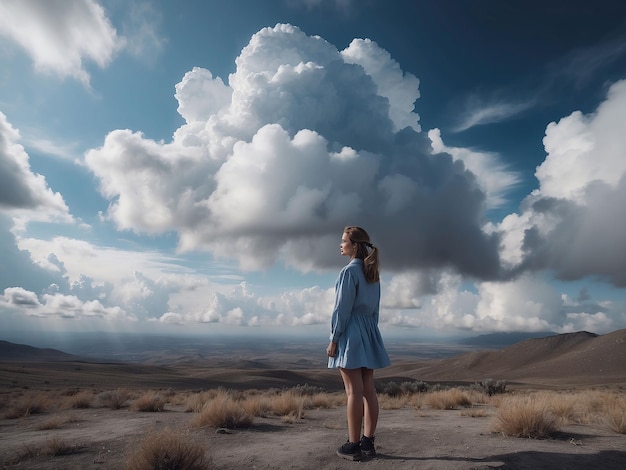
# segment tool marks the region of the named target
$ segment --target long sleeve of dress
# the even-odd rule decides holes
[[[352,311],[356,296],[357,287],[357,280],[353,278],[349,270],[343,269],[338,277],[335,288],[335,305],[333,311],[331,323],[331,333],[330,340],[336,342],[341,335],[345,330]]]

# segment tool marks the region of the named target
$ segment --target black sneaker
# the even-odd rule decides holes
[[[360,445],[360,446],[362,453],[369,457],[372,457],[376,455],[376,453],[374,443],[375,437],[366,437],[365,435],[361,438]]]
[[[337,455],[343,458],[348,460],[357,461],[361,459],[362,455],[359,441],[355,443],[348,441],[337,449]]]

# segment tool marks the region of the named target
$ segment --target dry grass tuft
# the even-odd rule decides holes
[[[626,399],[622,397],[621,398],[617,397],[617,398],[607,403],[602,413],[604,422],[608,428],[614,432],[621,434],[626,434]]]
[[[40,392],[36,392],[32,393],[27,393],[17,399],[8,406],[8,409],[5,413],[5,419],[14,419],[26,417],[34,414],[43,413],[45,409],[50,408],[50,400],[47,394]]]
[[[188,394],[183,392],[183,393],[175,391],[169,391],[171,392],[167,393],[168,402],[174,406],[185,406],[188,396]]]
[[[308,397],[305,405],[307,409],[330,409],[345,404],[345,394],[327,393],[319,392]]]
[[[47,440],[44,453],[50,456],[58,456],[71,454],[75,451],[74,447],[68,444],[61,438],[57,434],[48,440]]]
[[[246,397],[243,401],[239,402],[243,410],[248,414],[252,416],[259,417],[264,417],[268,415],[272,407],[270,398],[266,396],[256,394]]]
[[[573,392],[538,392],[534,394],[537,399],[543,401],[550,413],[558,417],[563,424],[572,424],[587,425],[594,422],[605,425],[615,432],[624,433],[626,426],[626,400],[623,395],[615,392],[592,390]]]
[[[159,412],[164,411],[167,400],[164,396],[157,392],[146,392],[138,398],[132,403],[131,409],[135,411],[148,412]]]
[[[213,427],[238,428],[249,427],[253,421],[253,416],[247,413],[241,405],[241,403],[235,400],[226,393],[224,393],[205,403],[201,410],[199,411],[197,416],[192,420],[191,425],[195,427],[204,427],[208,426]]]
[[[580,394],[569,394],[565,393],[561,394],[553,392],[543,392],[537,395],[539,397],[545,402],[551,413],[560,418],[564,424],[581,423],[584,419],[584,409],[581,404]]]
[[[503,399],[497,412],[497,420],[493,430],[496,432],[500,432],[508,436],[528,438],[545,438],[550,436],[559,430],[558,424],[559,418],[551,411],[550,404],[550,399],[544,394],[534,394],[528,396],[510,397]]]
[[[37,447],[32,443],[28,443],[16,449],[12,449],[10,456],[8,453],[5,457],[2,462],[3,468],[7,466],[16,466],[22,463],[26,460],[34,459],[39,455],[39,451]]]
[[[471,407],[473,408],[468,408],[463,410],[460,412],[461,416],[473,417],[474,418],[483,417],[487,417],[488,415],[487,410],[484,408],[475,408]]]
[[[297,422],[302,419],[303,419],[303,416],[300,416],[294,413],[290,414],[281,416],[281,422],[287,424],[293,424]]]
[[[288,390],[269,390],[262,393],[255,391],[245,393],[238,391],[229,391],[221,389],[212,393],[206,392],[189,397],[186,401],[187,410],[196,411],[200,414],[193,422],[200,426],[207,425],[221,427],[234,427],[249,426],[253,417],[260,416],[274,415],[282,418],[284,422],[293,422],[305,418],[305,409],[322,408],[331,408],[337,405],[343,398],[338,394],[329,394],[315,391],[311,388],[296,387]]]
[[[471,401],[467,392],[457,388],[439,391],[426,394],[424,398],[424,403],[434,409],[445,410],[452,410],[471,405]]]
[[[626,407],[625,396],[615,392],[593,390],[589,390],[575,394],[579,404],[580,414],[578,417],[579,424],[588,424],[592,422],[607,422],[603,419],[607,414],[612,414],[621,408]]]
[[[66,407],[74,409],[87,409],[91,407],[94,401],[95,397],[93,393],[88,391],[80,391],[73,395],[67,396],[66,401]]]
[[[303,418],[305,409],[327,409],[335,407],[346,402],[343,394],[317,392],[303,393],[303,387],[296,387],[288,390],[277,390],[273,389],[265,391],[250,390],[246,392],[221,390],[218,395],[198,394],[187,398],[186,405],[188,411],[195,410],[199,411],[208,402],[217,398],[227,397],[237,403],[249,415],[255,417],[264,417],[270,415],[284,417],[287,422]]]
[[[400,395],[392,396],[386,394],[382,394],[378,397],[379,399],[379,403],[380,409],[385,410],[390,410],[401,409],[408,405],[411,401],[411,396],[404,394]]]
[[[469,388],[466,392],[468,398],[472,404],[480,404],[484,405],[493,403],[494,397],[489,395],[481,391]]]
[[[202,392],[193,393],[187,396],[183,401],[185,412],[200,412],[206,403],[215,398],[216,394],[215,390],[211,390]],[[224,393],[222,390],[222,394]]]
[[[270,410],[274,415],[283,417],[292,415],[300,419],[304,416],[305,401],[306,401],[305,397],[291,390],[288,390],[277,395],[271,398],[270,406]]]
[[[74,423],[79,421],[77,417],[73,415],[69,415],[67,416],[54,416],[40,424],[36,427],[41,431],[45,431],[51,429],[57,429],[68,423]]]
[[[126,470],[167,470],[171,469],[182,470],[207,470],[214,468],[210,460],[205,458],[206,450],[199,445],[191,443],[188,436],[167,429],[156,434],[151,433],[145,436],[134,453],[129,458],[126,463]]]
[[[420,395],[415,395],[410,399],[409,403],[410,407],[411,405],[414,409],[419,410],[424,406],[424,399],[425,395],[423,394],[418,394]]]

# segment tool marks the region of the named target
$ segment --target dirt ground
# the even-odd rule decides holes
[[[59,412],[52,415],[62,417],[70,413],[72,420],[55,429],[40,430],[41,423],[52,419],[50,414],[35,415],[20,419],[0,419],[0,462],[4,469],[54,469],[81,470],[123,469],[128,458],[137,448],[140,439],[148,432],[169,428],[204,446],[215,469],[415,469],[533,469],[626,469],[626,436],[615,433],[598,425],[563,427],[557,437],[543,440],[506,437],[490,431],[495,419],[495,409],[486,408],[486,416],[470,417],[457,410],[442,411],[407,408],[396,410],[382,410],[376,440],[378,455],[370,460],[353,462],[340,459],[334,452],[346,439],[345,411],[342,407],[319,410],[307,410],[305,418],[295,423],[283,423],[279,417],[256,418],[251,428],[221,433],[212,428],[201,429],[189,427],[193,414],[184,412],[183,408],[169,407],[164,412],[148,413],[127,410],[91,409]],[[70,455],[41,457],[25,456],[29,449],[42,449],[53,438],[74,446]]]

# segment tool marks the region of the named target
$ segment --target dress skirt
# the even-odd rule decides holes
[[[374,316],[370,314],[363,314],[353,313],[347,323],[345,331],[337,340],[337,355],[328,359],[328,368],[339,368],[354,369],[363,367],[370,369],[384,368],[390,365],[390,360],[385,348],[380,331]]]

